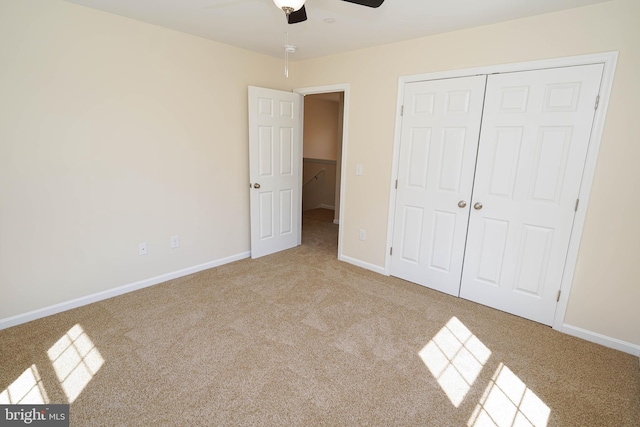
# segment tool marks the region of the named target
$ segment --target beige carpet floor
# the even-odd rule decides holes
[[[337,226],[332,224],[331,211],[319,210],[304,214],[303,246],[256,260],[244,260],[0,331],[0,401],[40,397],[48,403],[71,403],[72,426],[322,426],[640,426],[640,371],[639,358],[581,340],[520,318],[391,277],[387,277],[337,261]]]

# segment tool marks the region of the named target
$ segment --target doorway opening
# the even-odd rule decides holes
[[[338,228],[340,221],[340,198],[344,103],[344,92],[336,91],[310,94],[305,96],[303,101],[304,123],[303,131],[302,192],[302,244],[310,244],[319,239],[327,243],[332,242],[331,247],[337,250],[338,244]]]

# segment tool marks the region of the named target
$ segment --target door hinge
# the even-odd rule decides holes
[[[559,302],[561,294],[561,290],[559,290],[557,294],[557,302]]]
[[[393,248],[391,246],[390,250],[390,254],[391,256],[393,252]]]
[[[404,112],[404,107],[402,104],[400,114],[402,117]]]
[[[398,181],[396,178],[395,183],[395,189],[399,188],[398,187]]]
[[[595,110],[597,110],[599,105],[600,95],[597,95],[596,101],[595,104]]]
[[[579,204],[579,199],[577,199],[575,205],[574,211],[577,212]]]

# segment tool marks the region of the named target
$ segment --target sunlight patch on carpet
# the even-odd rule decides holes
[[[50,404],[46,391],[44,387],[37,368],[34,363],[20,375],[16,380],[0,393],[0,404],[6,405],[11,404]]]
[[[63,389],[70,403],[76,399],[88,384],[104,363],[104,360],[92,341],[87,335],[79,324],[76,324],[48,350],[48,354]]]
[[[450,400],[456,408],[460,405],[490,356],[491,352],[458,318],[452,317],[449,321],[419,353],[421,358]]]
[[[531,427],[546,427],[550,413],[550,408],[533,392],[504,364],[501,362],[468,423],[468,427],[510,427],[514,426]]]

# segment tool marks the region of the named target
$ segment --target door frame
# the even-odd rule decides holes
[[[575,215],[561,286],[561,291],[552,326],[556,330],[562,331],[580,245],[592,185],[608,107],[618,55],[617,51],[593,54],[487,66],[447,71],[411,75],[399,77],[393,151],[392,172],[391,176],[387,232],[387,243],[385,261],[385,274],[390,276],[391,264],[390,250],[393,239],[393,229],[397,192],[395,188],[395,181],[398,175],[400,142],[405,85],[414,82],[510,72],[526,71],[594,64],[603,64],[604,68],[600,87],[598,108],[595,113],[588,150],[579,193],[580,205]]]
[[[343,261],[343,254],[342,247],[344,227],[344,217],[346,170],[346,164],[348,133],[349,89],[350,91],[350,84],[336,84],[332,85],[318,86],[294,89],[293,92],[303,95],[303,101],[301,102],[300,113],[302,120],[301,134],[303,135],[304,125],[304,96],[308,95],[338,92],[343,92],[343,109],[342,132],[342,140],[340,166],[340,180],[339,217],[340,225],[338,231],[338,259]],[[301,139],[300,160],[302,165],[304,139],[302,135]]]

